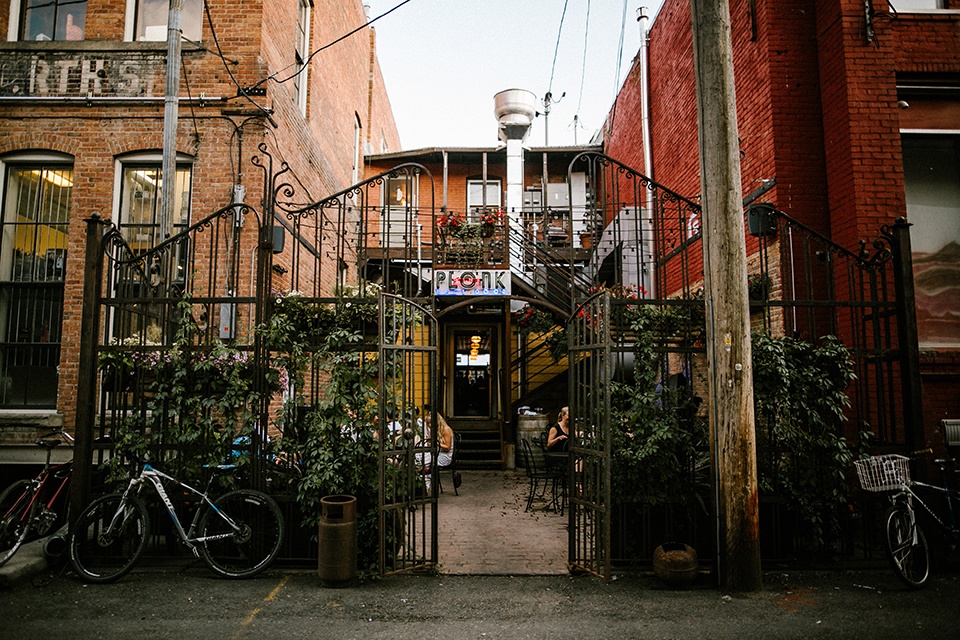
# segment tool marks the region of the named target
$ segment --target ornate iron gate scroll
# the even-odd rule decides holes
[[[379,370],[380,382],[379,411],[379,499],[380,575],[430,568],[437,564],[437,470],[432,464],[428,476],[421,470],[438,455],[436,444],[425,437],[419,408],[426,404],[436,408],[437,336],[437,321],[428,310],[410,301],[391,294],[381,294],[379,306]]]
[[[610,384],[612,376],[611,341],[611,309],[610,294],[603,290],[580,305],[568,322],[569,335],[570,405],[573,439],[570,451],[569,488],[569,559],[571,571],[585,571],[609,580],[611,571],[610,535],[611,527],[611,503]]]

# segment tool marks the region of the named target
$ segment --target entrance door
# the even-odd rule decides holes
[[[497,417],[495,412],[497,357],[497,351],[495,347],[496,331],[494,326],[469,327],[463,326],[450,328],[452,348],[450,361],[452,368],[448,412],[452,418],[489,420]]]

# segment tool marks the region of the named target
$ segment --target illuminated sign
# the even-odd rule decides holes
[[[511,280],[509,270],[479,270],[434,270],[434,294],[438,296],[509,296],[511,292]]]

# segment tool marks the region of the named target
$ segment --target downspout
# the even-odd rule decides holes
[[[647,7],[639,7],[638,12],[638,19],[641,35],[639,54],[641,90],[641,118],[644,173],[647,177],[653,179],[654,175],[653,166],[650,115],[649,78],[648,55],[648,17],[646,13]],[[654,202],[653,190],[647,189],[647,204],[648,212],[652,213]]]
[[[641,97],[641,119],[643,158],[643,172],[649,179],[654,180],[652,149],[649,84],[649,48],[647,7],[640,7],[637,12],[640,25],[640,47],[638,55],[640,67]],[[656,297],[654,291],[657,284],[654,279],[655,271],[644,260],[645,250],[645,243],[652,242],[652,238],[643,237],[642,212],[636,230],[637,236],[636,240],[637,244],[636,250],[640,257],[637,276],[641,284],[649,289],[649,295]],[[655,200],[654,189],[647,189],[646,198],[647,215],[652,219],[654,215]],[[650,272],[645,274],[645,269]]]

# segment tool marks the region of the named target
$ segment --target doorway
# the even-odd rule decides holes
[[[497,369],[497,352],[495,348],[496,332],[493,326],[484,327],[453,327],[451,331],[451,356],[448,361],[452,368],[448,410],[452,419],[472,419],[487,420],[496,418],[497,413],[494,406],[495,392],[494,373]]]

